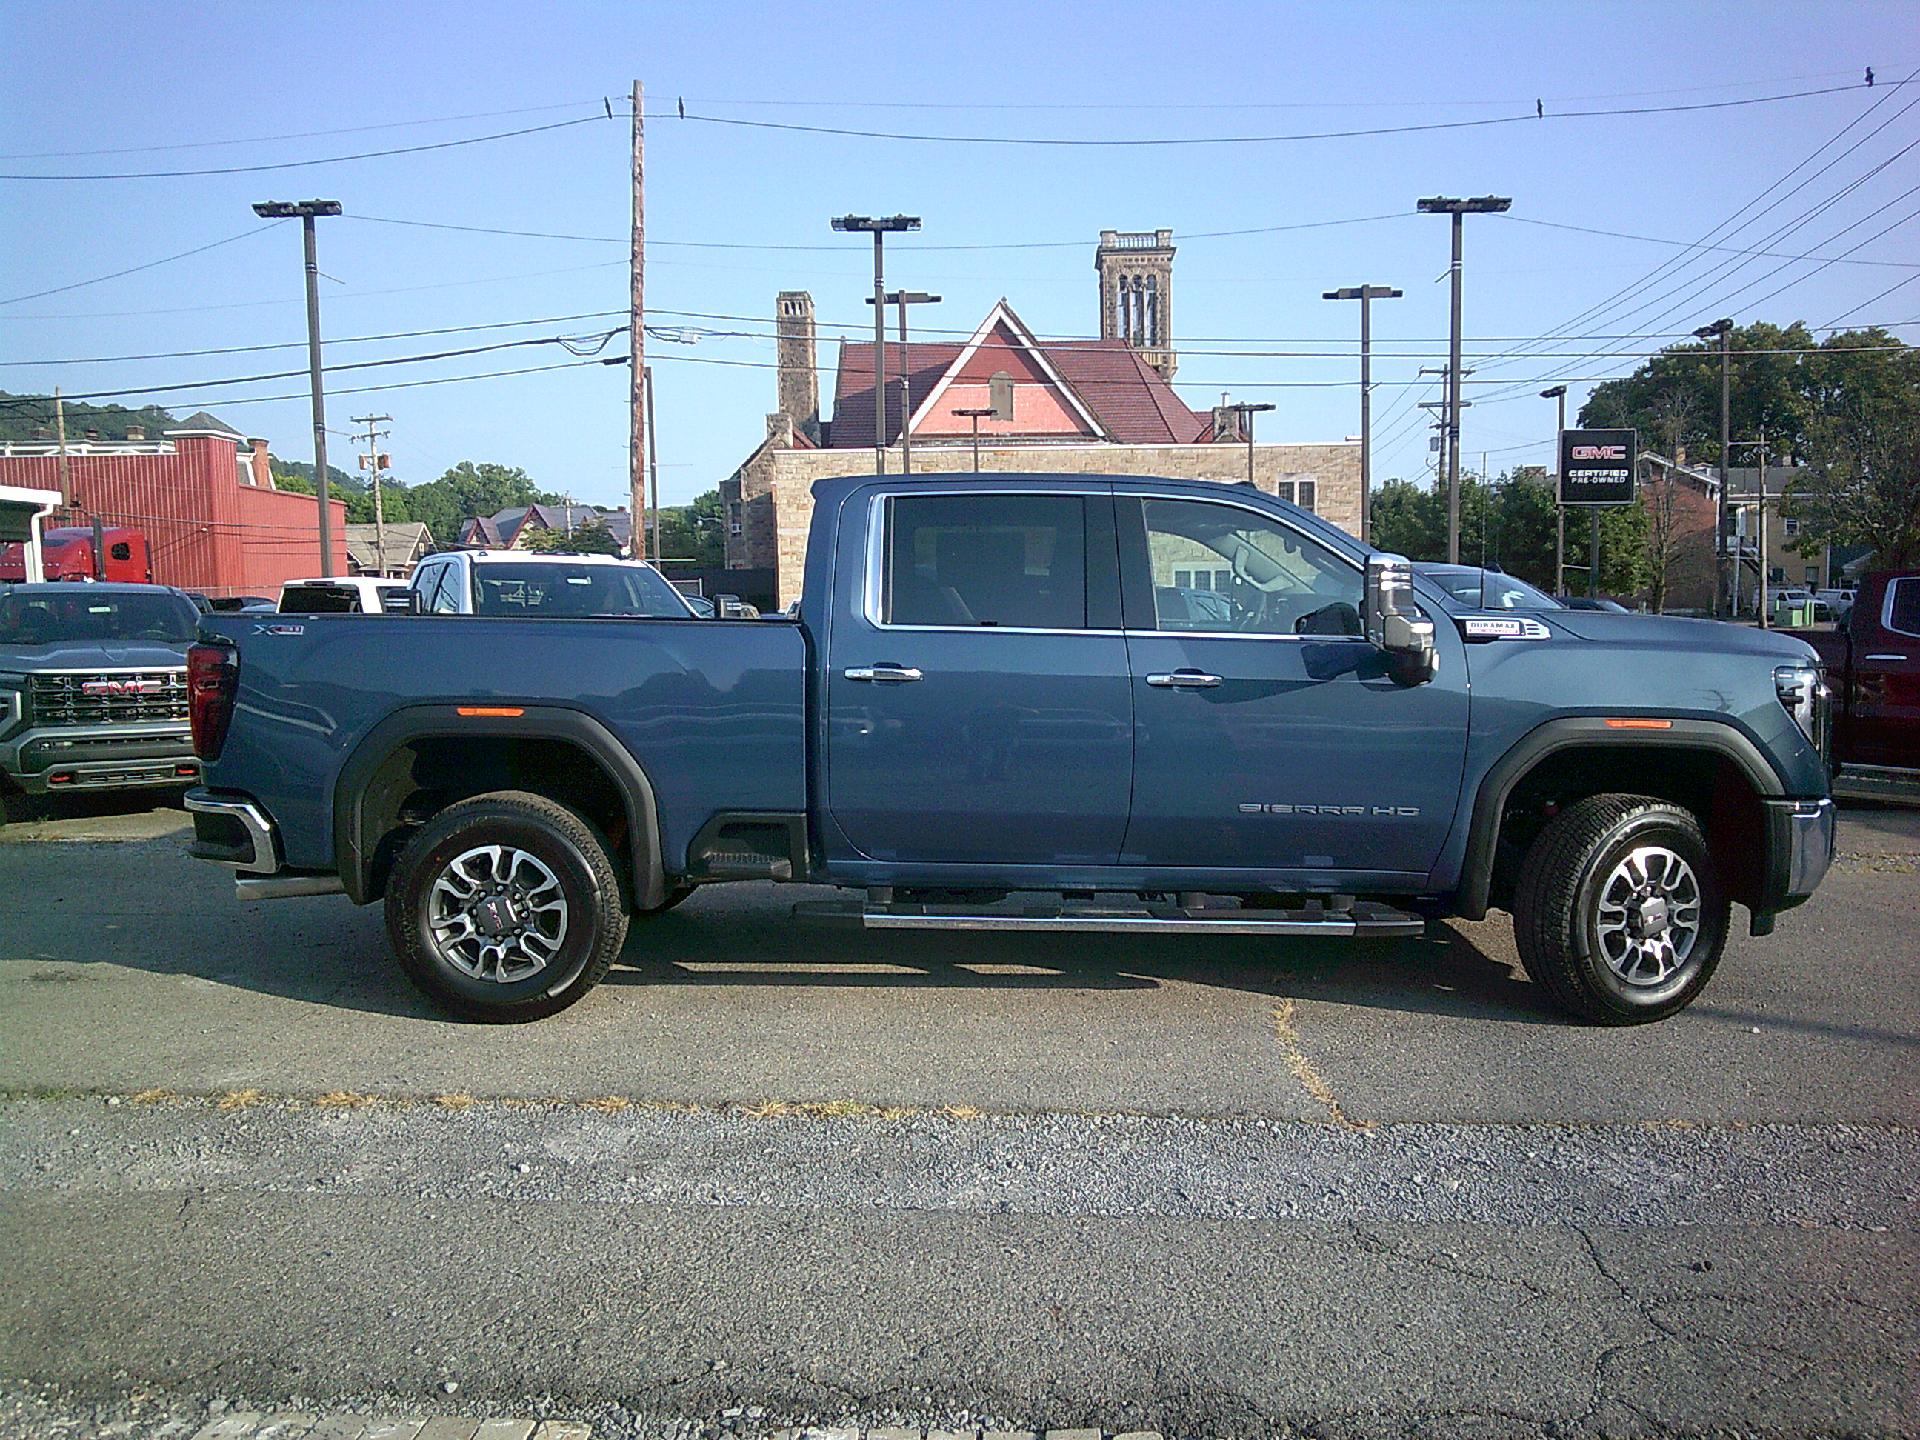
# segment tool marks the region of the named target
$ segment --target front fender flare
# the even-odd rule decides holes
[[[1783,796],[1785,787],[1757,745],[1744,733],[1727,722],[1672,717],[1664,730],[1612,729],[1601,716],[1551,718],[1523,736],[1488,769],[1475,795],[1454,913],[1467,920],[1483,919],[1487,911],[1501,818],[1512,790],[1536,765],[1554,753],[1581,747],[1604,748],[1688,749],[1714,754],[1735,764],[1762,798]]]

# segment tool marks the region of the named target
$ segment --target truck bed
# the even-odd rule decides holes
[[[517,704],[583,711],[615,734],[646,769],[658,795],[664,860],[676,870],[692,838],[712,814],[734,811],[806,810],[806,637],[797,623],[612,618],[523,620],[458,617],[235,615],[203,618],[202,635],[222,637],[238,647],[239,675],[235,717],[224,752],[207,770],[207,784],[218,789],[223,774],[239,775],[279,823],[287,866],[331,869],[338,776],[374,727],[408,709],[425,705],[511,708]]]

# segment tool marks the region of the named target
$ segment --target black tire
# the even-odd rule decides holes
[[[604,977],[624,943],[628,922],[621,886],[605,841],[591,824],[565,806],[533,793],[502,791],[463,800],[439,812],[409,841],[397,860],[387,888],[385,914],[390,942],[407,975],[436,1005],[462,1018],[488,1022],[520,1022],[547,1017],[573,1004]],[[554,929],[557,946],[540,962],[523,953],[511,957],[517,964],[537,966],[529,974],[497,978],[473,974],[450,959],[433,937],[431,923],[435,884],[465,852],[491,845],[512,846],[548,871],[566,907]]]
[[[1692,813],[1654,797],[1602,794],[1577,802],[1547,822],[1528,849],[1517,884],[1513,912],[1517,950],[1528,974],[1562,1010],[1602,1025],[1633,1025],[1662,1019],[1686,1007],[1707,984],[1719,962],[1729,930],[1729,899],[1709,856],[1704,834]],[[1679,904],[1690,892],[1697,900],[1697,921],[1688,950],[1663,974],[1664,958],[1640,959],[1638,925],[1666,917],[1669,904],[1657,882],[1648,884],[1649,899],[1613,904],[1622,894],[1637,895],[1632,878],[1617,879],[1617,868],[1645,846],[1682,860],[1693,881],[1691,889],[1680,879]],[[1670,880],[1682,873],[1660,860],[1660,877]],[[1601,915],[1603,897],[1610,902],[1606,924]],[[1685,932],[1683,924],[1668,932],[1672,952],[1671,937]],[[1640,909],[1659,899],[1663,909]],[[1658,932],[1645,941],[1658,949]]]

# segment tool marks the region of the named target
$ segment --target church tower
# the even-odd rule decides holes
[[[1172,344],[1171,272],[1175,249],[1170,228],[1147,232],[1102,231],[1095,259],[1100,287],[1101,337],[1124,340],[1167,380],[1172,379],[1178,364]]]

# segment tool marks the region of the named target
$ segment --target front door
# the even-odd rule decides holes
[[[1441,663],[1437,680],[1408,688],[1394,682],[1381,655],[1359,633],[1363,574],[1354,560],[1270,512],[1236,501],[1139,498],[1117,496],[1136,722],[1135,791],[1122,861],[1146,865],[1289,872],[1320,888],[1337,882],[1337,871],[1425,875],[1444,843],[1457,806],[1467,734],[1467,697],[1461,644],[1451,624],[1438,626]]]
[[[1119,632],[1117,558],[1109,495],[958,491],[879,497],[868,508],[867,576],[855,612],[835,614],[826,666],[828,737],[826,792],[831,819],[848,842],[867,858],[910,865],[1110,865],[1116,861],[1127,819],[1133,729],[1125,641]]]

